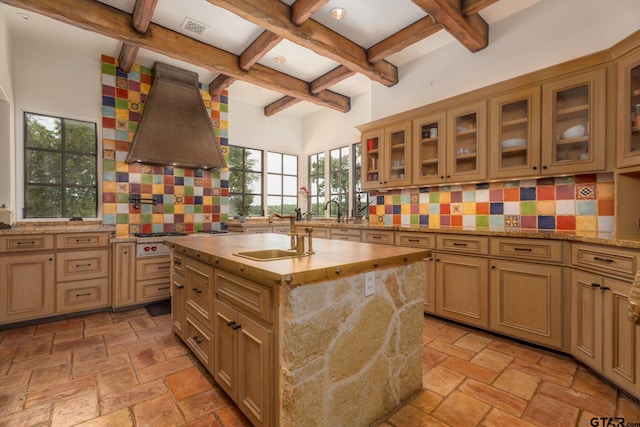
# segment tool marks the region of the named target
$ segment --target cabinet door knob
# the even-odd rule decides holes
[[[241,328],[243,326],[239,325],[235,325],[231,328],[234,330],[237,330]]]
[[[497,268],[495,267],[497,266],[493,265],[492,264],[491,269],[495,269],[494,270]]]
[[[542,166],[542,169],[545,170],[547,169],[547,166]]]
[[[602,286],[599,288],[603,291],[606,291],[610,289],[610,288],[606,286]]]
[[[591,283],[591,287],[596,288],[596,287],[600,287],[601,286],[597,283]]]
[[[227,326],[232,326],[236,324],[236,322],[234,321],[229,321],[228,323],[227,321]]]
[[[537,166],[533,166],[532,168],[533,170],[537,170]]]

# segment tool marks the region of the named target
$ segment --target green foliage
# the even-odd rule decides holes
[[[262,215],[261,199],[258,194],[251,193],[251,189],[260,181],[261,175],[260,166],[260,161],[255,156],[259,150],[252,150],[236,146],[229,146],[229,216],[258,216]],[[260,205],[253,206],[256,195]],[[260,173],[252,173],[252,171],[259,171]]]

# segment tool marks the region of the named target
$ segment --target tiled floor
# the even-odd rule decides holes
[[[209,426],[249,426],[246,419],[199,365],[186,347],[170,331],[170,316],[150,317],[144,309],[116,313],[99,313],[62,321],[0,331],[0,426]],[[637,402],[599,379],[570,358],[539,350],[435,318],[425,316],[423,361],[425,390],[380,425],[401,427],[422,426],[593,426],[589,420],[593,417],[624,417],[626,423],[640,423],[640,407]]]

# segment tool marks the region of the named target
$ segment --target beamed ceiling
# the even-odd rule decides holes
[[[352,96],[363,89],[362,79],[389,87],[399,82],[398,66],[426,53],[430,48],[428,42],[443,31],[451,42],[458,43],[472,53],[488,47],[490,26],[482,15],[486,9],[491,20],[495,21],[529,6],[539,0],[369,0],[356,2],[341,0],[186,0],[0,0],[11,7],[47,17],[59,23],[93,32],[118,42],[117,52],[102,52],[118,57],[120,68],[127,73],[134,63],[144,63],[140,52],[150,52],[161,58],[166,57],[210,71],[209,91],[214,95],[234,85],[249,84],[255,92],[265,89],[271,99],[255,95],[255,99],[262,99],[265,116],[271,116],[304,102],[345,113],[350,110]],[[328,16],[333,7],[345,7],[348,15],[338,22]],[[190,21],[191,29],[203,30],[202,34],[195,34],[184,24]],[[285,63],[275,63],[272,58],[285,57]]]

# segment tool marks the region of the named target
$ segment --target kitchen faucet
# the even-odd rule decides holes
[[[340,223],[341,217],[342,216],[341,211],[341,207],[339,203],[339,202],[334,199],[332,199],[325,203],[324,210],[326,211],[331,203],[335,203],[337,207],[337,222]]]

